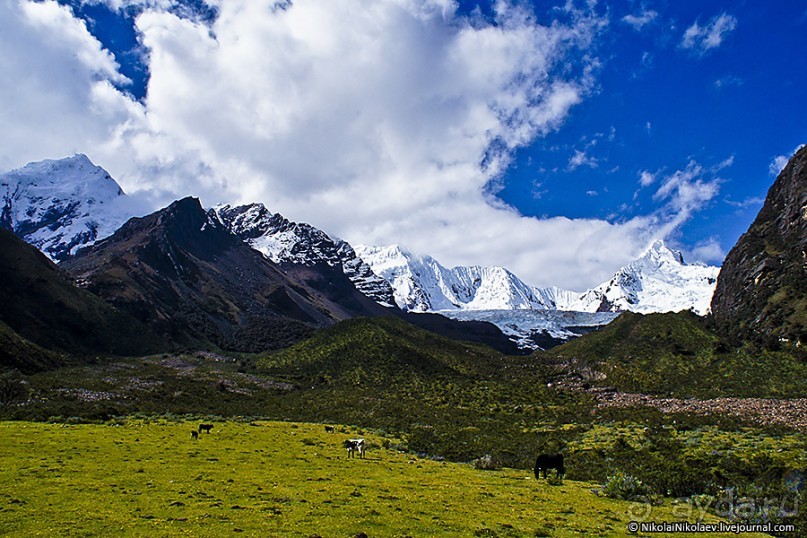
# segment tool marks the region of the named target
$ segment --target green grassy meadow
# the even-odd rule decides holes
[[[535,480],[527,470],[478,471],[473,465],[424,459],[396,450],[399,441],[354,428],[336,426],[336,433],[326,433],[323,425],[283,422],[216,421],[212,434],[202,433],[195,442],[189,434],[198,422],[126,419],[102,424],[61,424],[0,421],[0,534],[10,536],[292,536],[351,537],[364,532],[370,537],[479,536],[490,537],[581,536],[622,536],[630,520],[646,518],[650,521],[696,521],[699,513],[688,505],[652,506],[605,498],[592,493],[598,484],[568,480],[559,485]],[[366,459],[347,459],[340,442],[351,436],[362,436],[370,443]],[[715,521],[708,513],[703,521]]]

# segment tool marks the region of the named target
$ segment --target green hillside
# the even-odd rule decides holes
[[[358,384],[375,386],[384,385],[397,380],[462,378],[469,379],[496,374],[506,360],[497,352],[484,346],[447,339],[396,318],[360,318],[345,321],[317,333],[311,338],[285,349],[265,356],[258,361],[258,366],[269,373],[280,374],[309,381],[350,380]]]
[[[560,395],[546,388],[541,368],[523,363],[529,358],[503,356],[487,347],[446,339],[395,318],[346,320],[292,347],[259,358],[257,365],[260,372],[298,387],[285,401],[300,399],[296,417],[305,420],[360,424],[401,432],[411,432],[410,446],[417,451],[466,462],[492,450],[502,461],[514,466],[529,466],[536,440],[533,434],[521,435],[522,425],[576,413],[585,405],[574,395]],[[513,439],[508,447],[495,448],[496,439],[504,436]]]
[[[56,368],[68,365],[71,361],[68,356],[42,348],[22,337],[0,320],[0,370],[7,369],[14,369],[24,373],[28,373]]]
[[[604,328],[547,351],[534,354],[534,359],[556,367],[558,375],[575,377],[592,386],[611,386],[623,391],[693,397],[737,396],[774,397],[803,397],[807,392],[807,365],[793,354],[768,350],[749,345],[739,348],[729,347],[709,328],[705,319],[686,311],[677,313],[643,315],[626,312]]]

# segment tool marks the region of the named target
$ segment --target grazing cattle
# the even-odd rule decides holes
[[[198,440],[198,432],[194,430],[192,430],[191,433],[191,438],[195,440]]]
[[[328,433],[334,433],[335,431],[335,430],[334,426],[327,426],[326,424],[325,428],[325,432]]]
[[[214,425],[212,424],[205,424],[203,423],[199,425],[198,433],[199,432],[200,434],[203,430],[204,431],[209,434],[212,429],[213,429]]]
[[[356,452],[358,451],[359,457],[363,458],[365,453],[365,439],[349,439],[344,442],[344,446],[347,450],[348,458],[354,457]]]
[[[558,478],[562,479],[565,473],[564,460],[563,454],[542,454],[537,457],[534,472],[536,479],[540,479],[540,472],[543,471],[543,478],[547,479],[547,473],[549,469],[556,469]]]

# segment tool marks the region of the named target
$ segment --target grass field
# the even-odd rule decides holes
[[[335,433],[326,433],[322,425],[280,422],[216,422],[213,432],[192,440],[189,432],[198,424],[157,419],[74,425],[0,421],[0,534],[11,536],[293,536],[351,537],[364,532],[369,537],[400,537],[455,536],[459,537],[610,536],[629,535],[626,524],[634,518],[656,521],[695,521],[699,514],[688,505],[644,506],[594,495],[597,484],[567,480],[561,486],[535,480],[527,470],[481,471],[470,465],[427,460],[395,450],[398,441],[353,428],[337,427]],[[340,442],[351,436],[362,436],[370,443],[366,459],[347,459]],[[706,514],[703,521],[716,521]]]

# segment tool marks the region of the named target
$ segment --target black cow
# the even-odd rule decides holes
[[[204,431],[209,434],[212,429],[213,429],[214,425],[212,424],[205,424],[203,423],[199,425],[198,433],[199,432],[200,434],[203,430]]]
[[[547,473],[549,469],[555,469],[557,472],[557,478],[562,479],[565,473],[564,460],[563,454],[542,454],[538,456],[536,460],[534,472],[536,479],[540,479],[540,474],[543,470],[543,478],[547,479]]]

